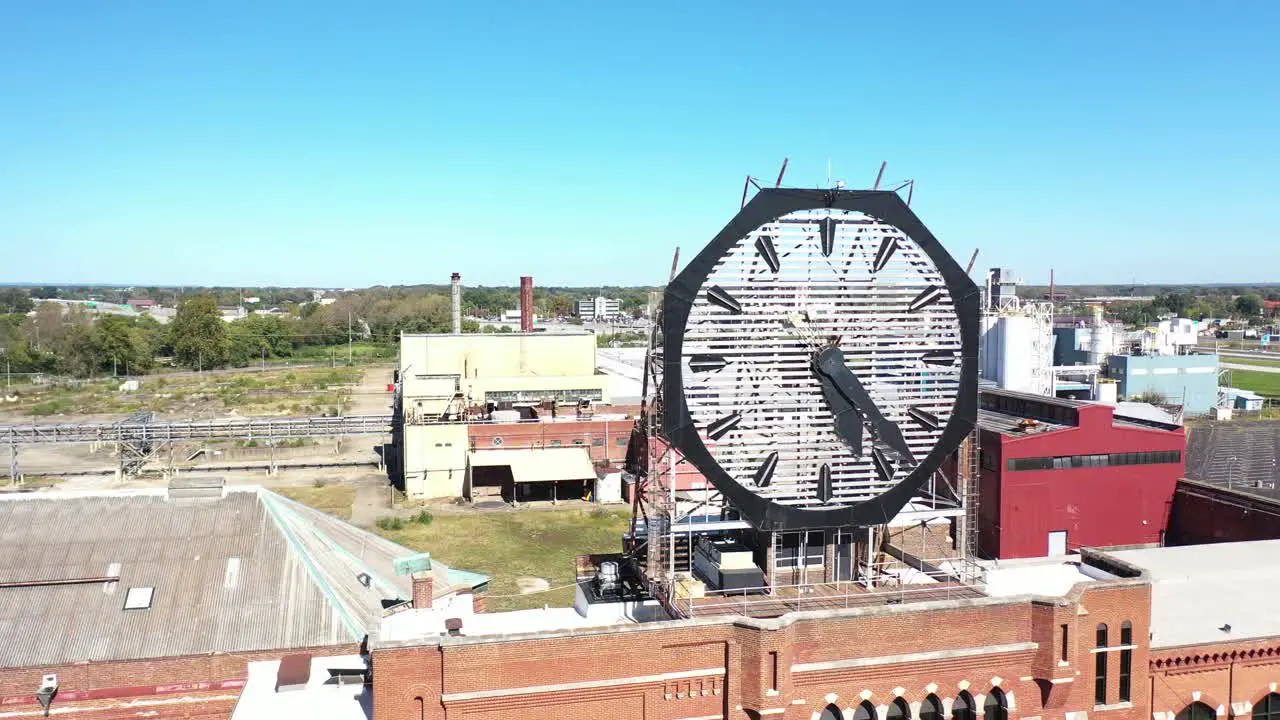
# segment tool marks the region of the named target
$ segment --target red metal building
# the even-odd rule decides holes
[[[986,555],[1002,558],[1033,557],[1073,552],[1080,547],[1110,547],[1161,543],[1177,482],[1184,472],[1185,430],[1179,425],[1124,415],[1114,406],[984,388],[980,394],[981,470],[979,488],[979,549]]]

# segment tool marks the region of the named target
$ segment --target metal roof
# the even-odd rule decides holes
[[[474,467],[509,466],[515,483],[581,480],[593,480],[598,477],[586,448],[570,447],[566,448],[485,450],[470,451],[469,462]]]
[[[162,491],[127,491],[114,493],[15,495],[0,499],[0,636],[8,639],[0,649],[0,668],[300,647],[357,642],[379,623],[385,603],[411,598],[411,580],[394,575],[391,561],[412,551],[261,488],[243,488],[212,499],[174,499]],[[129,588],[155,588],[149,609],[123,609]],[[117,576],[119,581],[15,587],[6,584]],[[437,593],[447,592],[451,582],[448,568],[438,564]]]
[[[985,409],[978,409],[977,425],[983,429],[1008,435],[1020,437],[1036,435],[1074,427],[1067,425],[1038,420],[1036,425],[1029,431],[1022,428],[1021,424],[1027,417]]]

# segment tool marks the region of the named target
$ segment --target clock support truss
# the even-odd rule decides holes
[[[823,570],[817,571],[783,560],[783,556],[817,557],[817,549],[806,546],[808,531],[797,540],[785,533],[761,533],[739,518],[731,504],[707,482],[705,488],[689,488],[688,477],[701,477],[671,446],[661,429],[663,356],[658,326],[651,329],[644,367],[644,399],[628,452],[627,469],[636,479],[628,553],[648,582],[650,592],[675,616],[716,613],[772,614],[782,607],[800,610],[967,596],[982,583],[983,570],[976,562],[978,505],[979,451],[977,430],[968,435],[954,460],[932,475],[911,503],[891,524],[868,527],[830,528],[822,531],[827,542],[821,551]],[[759,594],[718,601],[711,592],[700,598],[691,574],[693,542],[703,533],[750,537],[761,551],[767,585]],[[853,556],[846,563],[832,551],[847,540]],[[939,541],[950,537],[949,547]]]

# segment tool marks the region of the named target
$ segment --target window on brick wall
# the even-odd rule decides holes
[[[1199,702],[1193,702],[1175,715],[1175,720],[1216,720],[1217,716],[1216,711],[1207,704]]]
[[[1132,650],[1127,648],[1133,644],[1132,622],[1126,620],[1122,624],[1121,629],[1120,644],[1127,647],[1120,652],[1119,689],[1119,702],[1131,702],[1131,694]],[[1278,716],[1276,720],[1280,720]]]
[[[974,701],[971,694],[966,691],[961,691],[956,697],[953,702],[951,716],[952,720],[975,720],[976,712]]]
[[[1106,624],[1098,624],[1096,632],[1096,646],[1099,650],[1095,655],[1095,681],[1094,686],[1095,704],[1100,705],[1106,704],[1107,698],[1107,676],[1108,662],[1105,650],[1108,644],[1108,628]]]
[[[909,705],[902,697],[898,697],[888,706],[886,720],[910,720],[911,717]]]
[[[874,706],[868,701],[864,700],[855,710],[853,716],[853,720],[876,720],[877,716],[877,712]]]
[[[824,708],[818,720],[843,720],[843,715],[840,709],[832,703]]]
[[[1003,691],[997,687],[992,687],[986,697],[984,704],[984,712],[985,720],[1007,720],[1008,716],[1007,705],[1007,700]]]
[[[921,704],[919,712],[918,720],[940,720],[942,716],[942,711],[940,699],[935,695],[929,694]]]
[[[1261,699],[1258,703],[1254,705],[1252,716],[1253,720],[1280,720],[1280,694],[1274,693],[1270,693]]]

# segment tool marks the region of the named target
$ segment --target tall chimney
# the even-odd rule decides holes
[[[534,310],[533,287],[533,280],[532,276],[522,276],[520,282],[521,332],[533,332],[533,314]]]
[[[451,298],[452,320],[452,332],[455,334],[461,334],[461,296],[462,290],[460,273],[454,272],[451,277]]]

